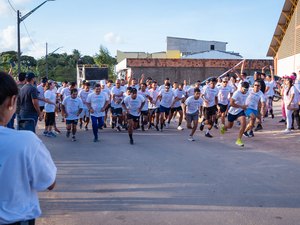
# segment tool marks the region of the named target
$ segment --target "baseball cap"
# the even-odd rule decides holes
[[[26,75],[27,80],[28,79],[31,79],[35,77],[36,77],[34,73],[32,72],[28,72]]]

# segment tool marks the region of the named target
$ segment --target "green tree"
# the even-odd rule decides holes
[[[99,53],[94,56],[94,59],[97,65],[101,67],[106,66],[108,67],[109,73],[109,78],[111,79],[115,79],[116,77],[116,75],[114,71],[114,67],[117,63],[117,62],[116,58],[111,56],[110,53],[107,48],[101,45],[99,51]]]

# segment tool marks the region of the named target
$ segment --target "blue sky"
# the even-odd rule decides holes
[[[123,51],[134,51],[157,52],[166,50],[166,37],[169,36],[207,40],[223,41],[228,42],[227,50],[238,52],[245,58],[265,58],[270,43],[285,0],[253,0],[249,1],[243,0],[184,0],[153,0],[149,1],[135,0],[116,0],[112,1],[94,0],[58,0],[48,2],[27,18],[21,26],[22,52],[38,58],[43,57],[45,53],[45,45],[47,41],[50,52],[62,46],[64,47],[56,52],[61,53],[65,52],[71,53],[73,49],[77,49],[84,55],[94,55],[98,52],[100,45],[107,47],[111,54],[115,57],[117,49]],[[6,0],[0,0],[0,51],[16,50],[16,14]],[[19,9],[24,15],[44,0],[9,0],[14,9]]]

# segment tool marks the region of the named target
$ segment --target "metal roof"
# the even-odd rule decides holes
[[[275,57],[277,53],[285,34],[290,22],[296,7],[298,3],[298,0],[286,0],[283,7],[281,14],[274,33],[272,40],[270,44],[269,49],[267,53],[267,56]]]

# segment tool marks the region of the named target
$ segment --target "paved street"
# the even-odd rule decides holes
[[[221,225],[298,225],[300,220],[300,131],[296,131],[289,135],[282,135],[284,125],[277,122],[281,119],[278,110],[275,119],[267,118],[263,124],[264,130],[256,133],[254,138],[244,138],[245,148],[240,148],[234,144],[238,127],[234,127],[231,131],[221,136],[218,130],[213,129],[214,138],[210,139],[205,137],[203,132],[197,131],[195,142],[187,142],[189,130],[177,131],[173,123],[170,129],[160,132],[150,130],[145,132],[137,131],[134,135],[136,145],[130,146],[126,131],[119,133],[108,128],[100,132],[100,143],[93,143],[92,129],[88,131],[80,130],[77,136],[78,142],[73,142],[65,137],[65,130],[62,124],[58,124],[64,133],[55,138],[51,139],[41,136],[43,124],[39,124],[38,134],[49,149],[58,168],[57,185],[54,191],[41,193],[40,197],[43,216],[37,220],[37,225],[138,225],[170,224],[175,225],[197,225],[202,224]]]

